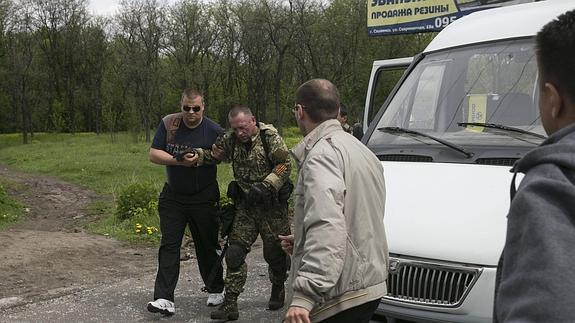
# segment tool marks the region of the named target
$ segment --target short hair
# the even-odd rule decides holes
[[[340,105],[339,93],[336,86],[328,80],[322,79],[313,79],[306,82],[299,87],[296,93],[296,103],[302,105],[311,119],[315,123],[319,123],[329,119],[337,119]]]
[[[575,104],[575,59],[573,55],[575,55],[575,10],[571,10],[561,15],[552,21],[546,24],[536,35],[536,53],[542,84],[547,81],[552,83],[562,95],[567,96]]]
[[[187,88],[183,91],[182,96],[182,97],[186,97],[193,100],[194,99],[199,96],[200,97],[202,98],[202,103],[204,102],[203,99],[203,95],[199,90],[192,88]]]
[[[340,103],[340,113],[339,113],[341,117],[345,117],[348,116],[348,111],[346,106],[342,103]]]
[[[247,107],[242,105],[233,105],[228,114],[228,118],[233,118],[237,116],[238,114],[242,113],[247,116],[253,116],[253,114],[251,110]]]

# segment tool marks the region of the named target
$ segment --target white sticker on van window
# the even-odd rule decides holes
[[[467,122],[472,123],[486,123],[486,112],[487,98],[487,94],[469,94],[468,118]],[[484,131],[484,127],[472,126],[467,126],[466,128],[473,131],[480,132]]]

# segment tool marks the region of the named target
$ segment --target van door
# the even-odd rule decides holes
[[[368,87],[364,112],[362,123],[362,131],[365,132],[377,113],[380,107],[384,106],[385,102],[396,85],[407,69],[413,61],[413,57],[404,57],[406,58],[401,58],[385,60],[378,60],[373,62],[369,85]]]

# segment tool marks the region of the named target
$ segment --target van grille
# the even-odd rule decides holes
[[[476,160],[477,165],[478,164],[488,165],[503,166],[511,166],[519,159],[517,158],[480,158]]]
[[[430,156],[413,155],[391,154],[386,154],[384,155],[378,155],[379,160],[382,161],[395,161],[414,162],[432,162],[433,160]]]
[[[383,299],[419,304],[448,307],[454,307],[459,306],[478,277],[481,271],[481,268],[452,265],[443,265],[421,261],[415,261],[391,257],[390,262],[388,280],[388,293]]]

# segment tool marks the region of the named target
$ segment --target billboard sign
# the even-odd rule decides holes
[[[458,18],[475,11],[492,8],[496,6],[500,6],[506,2],[510,3],[527,2],[525,1],[509,1],[501,0],[497,1],[481,0],[368,0],[367,20],[369,36],[389,35],[424,32],[439,31]]]

